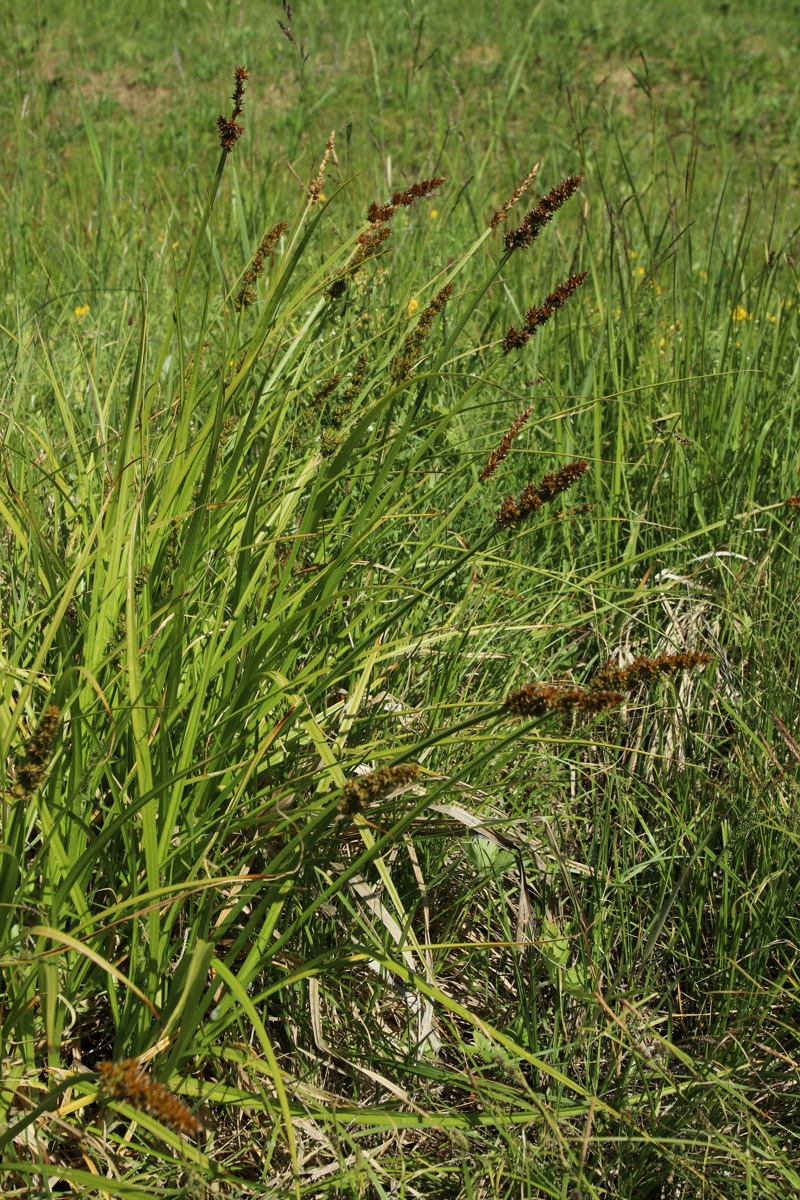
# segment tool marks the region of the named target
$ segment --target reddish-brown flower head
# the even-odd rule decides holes
[[[510,253],[517,249],[523,249],[529,246],[538,235],[542,228],[551,221],[555,213],[574,193],[582,181],[582,173],[568,177],[560,182],[547,194],[541,197],[536,207],[528,212],[519,226],[505,236],[505,250]]]
[[[635,689],[638,685],[651,683],[660,676],[670,676],[708,664],[711,660],[711,656],[704,652],[691,650],[675,654],[664,654],[654,657],[643,655],[636,658],[626,667],[620,668],[608,662],[597,674],[589,685],[592,690],[612,688],[629,692]]]
[[[508,354],[512,349],[521,349],[538,328],[547,323],[555,312],[563,307],[586,279],[588,271],[574,274],[557,286],[555,290],[549,294],[541,307],[534,305],[527,311],[524,327],[520,330],[510,327],[502,343],[504,353]]]
[[[229,153],[244,132],[244,126],[237,121],[243,110],[243,102],[246,82],[249,78],[249,72],[244,66],[238,66],[235,71],[235,86],[232,94],[233,110],[230,119],[220,115],[217,119],[217,125],[221,147]]]
[[[187,1135],[194,1135],[202,1129],[201,1123],[194,1115],[168,1088],[147,1076],[136,1060],[123,1060],[118,1062],[106,1061],[98,1063],[97,1070],[101,1080],[104,1094],[112,1099],[124,1101],[155,1118],[168,1127]]]
[[[515,528],[526,517],[532,514],[545,504],[552,501],[576,483],[589,468],[585,459],[563,466],[553,473],[546,474],[539,483],[527,485],[516,502],[513,497],[507,497],[495,518],[498,525],[504,528]]]
[[[610,690],[586,690],[579,688],[569,688],[547,684],[532,684],[524,687],[506,697],[504,707],[513,714],[522,717],[540,717],[552,710],[564,713],[576,711],[595,713],[622,704],[626,698],[621,693]]]

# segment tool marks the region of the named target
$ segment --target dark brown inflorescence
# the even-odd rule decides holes
[[[491,451],[486,465],[479,477],[482,482],[489,479],[506,457],[513,442],[529,418],[534,406],[531,406],[522,412],[502,439],[499,446]]]
[[[554,312],[562,308],[586,279],[588,272],[580,272],[572,275],[549,294],[541,307],[534,305],[527,311],[524,327],[520,330],[510,327],[502,343],[503,350],[506,355],[513,349],[521,349],[536,331],[550,320]]]
[[[786,503],[787,506],[793,509],[800,509],[800,494],[796,494],[787,498]]]
[[[663,654],[656,657],[641,655],[626,667],[620,668],[609,662],[597,673],[589,685],[591,690],[616,689],[629,692],[635,689],[638,685],[651,683],[659,677],[665,675],[670,676],[708,664],[712,657],[706,653],[692,650],[674,654]]]
[[[577,711],[591,713],[596,713],[622,704],[626,698],[622,693],[612,690],[585,690],[581,688],[570,688],[547,684],[532,684],[524,687],[506,697],[503,707],[515,715],[522,717],[540,717],[551,711],[564,713]]]
[[[414,781],[420,774],[420,767],[415,764],[404,764],[395,766],[387,766],[349,780],[344,786],[339,803],[339,811],[343,816],[350,817],[361,811],[367,805],[380,801],[396,790]]]
[[[106,1061],[99,1063],[97,1067],[104,1093],[108,1098],[127,1102],[137,1109],[148,1114],[175,1131],[188,1135],[198,1134],[202,1127],[200,1121],[168,1088],[147,1076],[136,1060],[123,1060],[118,1062]]]
[[[525,215],[520,225],[505,235],[505,250],[510,253],[517,249],[527,248],[532,243],[539,233],[552,219],[554,214],[576,191],[583,179],[582,173],[568,177],[560,182],[548,193],[541,197],[537,205]]]
[[[52,703],[45,710],[35,731],[26,744],[24,754],[16,772],[16,781],[12,790],[13,799],[26,799],[33,795],[46,776],[46,770],[57,734],[60,720],[60,709]]]
[[[507,497],[495,518],[498,525],[503,528],[514,528],[545,504],[550,502],[576,483],[589,468],[585,459],[563,466],[553,473],[546,474],[539,483],[527,485],[516,502],[513,496]]]
[[[488,224],[489,229],[495,229],[501,224],[505,222],[509,212],[518,202],[528,189],[532,183],[538,171],[538,162],[509,199],[504,202],[494,213]]]
[[[367,217],[368,221],[373,224],[389,221],[399,207],[407,207],[413,204],[415,200],[430,197],[445,181],[445,177],[430,177],[417,182],[402,191],[397,191],[393,193],[389,202],[381,205],[374,202],[369,206]]]
[[[249,72],[244,66],[238,66],[235,71],[235,86],[232,94],[233,110],[229,119],[220,114],[217,120],[217,125],[221,147],[229,153],[244,132],[244,127],[237,121],[242,112],[245,88],[245,84],[249,77]]]
[[[242,278],[242,284],[234,302],[237,311],[252,305],[257,300],[256,281],[263,273],[266,259],[273,254],[280,238],[288,227],[287,222],[283,221],[273,226],[263,237],[251,261]]]
[[[423,343],[427,338],[432,328],[434,319],[442,310],[454,291],[453,284],[446,284],[434,297],[428,306],[423,310],[414,329],[405,337],[403,346],[394,358],[391,368],[391,378],[397,381],[407,378],[419,357]]]
[[[353,277],[366,261],[376,255],[391,233],[391,219],[399,207],[406,207],[412,204],[416,199],[429,196],[445,181],[445,177],[433,177],[414,183],[402,191],[395,192],[388,203],[380,205],[373,202],[368,209],[367,218],[370,224],[356,239],[356,249],[350,259],[329,286],[327,294],[331,300],[339,299],[345,294],[347,280]]]

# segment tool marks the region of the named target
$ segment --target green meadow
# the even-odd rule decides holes
[[[4,1197],[476,1200],[782,1200],[800,1193],[799,554],[800,3],[641,0],[363,3],[42,0],[0,4],[3,127],[0,170],[0,1189]]]

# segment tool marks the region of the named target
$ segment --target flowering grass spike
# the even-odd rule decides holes
[[[123,1101],[155,1118],[173,1130],[188,1135],[195,1135],[202,1129],[201,1123],[187,1107],[164,1085],[148,1077],[135,1059],[116,1062],[104,1061],[99,1063],[97,1069],[101,1079],[103,1092],[109,1099]]]
[[[498,525],[502,528],[515,528],[527,517],[531,515],[545,504],[550,502],[576,483],[589,468],[585,459],[574,463],[564,465],[555,472],[546,474],[538,484],[529,484],[523,491],[516,502],[512,496],[507,497],[495,518]]]
[[[366,774],[355,777],[345,784],[339,803],[339,811],[344,816],[352,816],[361,811],[366,805],[377,802],[387,797],[393,791],[414,781],[420,774],[420,767],[414,763],[384,767]]]

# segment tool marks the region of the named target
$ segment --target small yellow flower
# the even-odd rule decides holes
[[[412,297],[409,302],[407,310],[407,316],[412,317],[418,309],[419,305],[419,301],[414,297]]]
[[[708,271],[700,269],[702,270],[698,270],[698,277],[701,279],[707,279],[708,275]]]
[[[179,245],[179,240],[176,240],[172,242],[172,247],[173,249],[178,247]]]
[[[90,304],[85,304],[76,307],[74,310],[75,317],[82,318],[88,314],[90,310]]]
[[[775,323],[777,319],[775,315],[771,314],[767,314],[767,320],[772,323]]]
[[[634,259],[638,257],[638,252],[635,250],[631,249],[629,253],[631,259]]]
[[[645,273],[645,269],[642,265],[637,268],[637,274],[642,277]]]
[[[327,196],[324,192],[320,192],[317,198],[319,202],[324,202],[327,200]]]
[[[734,321],[739,322],[749,319],[750,315],[744,307],[739,305],[731,311],[731,316]]]
[[[434,208],[430,210],[429,215],[429,219],[435,219],[439,216],[438,210]]]

